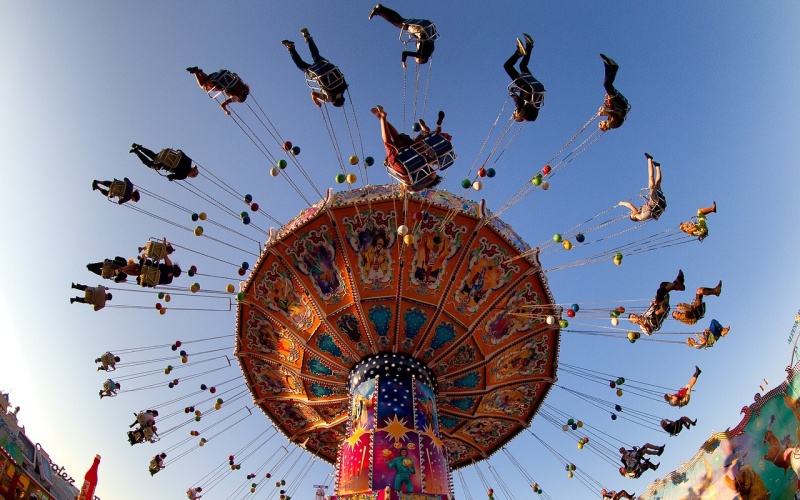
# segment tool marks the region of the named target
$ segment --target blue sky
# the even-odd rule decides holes
[[[254,259],[246,253],[197,239],[171,225],[109,203],[90,189],[91,180],[127,176],[149,190],[199,212],[213,208],[144,168],[128,151],[132,141],[154,149],[179,148],[285,223],[307,204],[281,179],[268,176],[269,163],[183,70],[193,64],[210,71],[223,67],[239,72],[282,135],[302,148],[300,159],[318,187],[333,187],[338,165],[318,110],[310,102],[306,85],[279,40],[302,40],[299,29],[308,26],[323,53],[346,73],[366,154],[382,158],[379,130],[368,109],[380,102],[399,125],[403,106],[403,76],[397,30],[380,19],[367,20],[372,2],[330,4],[314,1],[256,3],[166,2],[56,4],[33,1],[8,3],[0,20],[0,54],[7,83],[0,121],[0,200],[6,242],[0,250],[0,335],[3,347],[0,388],[9,390],[32,437],[75,477],[81,477],[96,452],[103,455],[98,495],[106,499],[181,497],[185,489],[270,424],[259,412],[151,479],[145,468],[161,445],[128,447],[124,435],[132,412],[176,396],[166,389],[130,393],[109,401],[96,398],[103,377],[94,371],[92,360],[106,350],[233,334],[234,312],[173,311],[161,317],[152,310],[110,308],[94,314],[89,307],[69,304],[69,282],[98,284],[83,265],[116,255],[131,256],[146,238],[167,236],[179,244],[234,262]],[[619,268],[607,262],[547,274],[557,302],[614,304],[633,299],[649,300],[658,283],[684,269],[688,291],[724,280],[723,296],[708,300],[708,315],[732,326],[731,334],[711,350],[700,352],[675,343],[624,341],[564,333],[560,352],[563,362],[661,385],[680,387],[696,364],[705,369],[686,414],[699,419],[698,427],[671,439],[651,429],[615,422],[555,389],[546,402],[630,443],[668,443],[661,470],[668,473],[691,455],[710,433],[734,426],[764,378],[777,385],[791,356],[786,339],[797,309],[797,174],[800,59],[799,6],[793,2],[664,3],[646,2],[414,2],[392,5],[405,16],[433,19],[442,35],[433,58],[426,117],[432,123],[437,109],[447,111],[445,126],[460,157],[443,187],[456,192],[506,98],[507,77],[501,67],[524,31],[536,39],[530,70],[547,88],[546,104],[535,123],[527,124],[497,165],[498,176],[467,196],[486,199],[489,209],[499,208],[593,114],[603,99],[601,51],[620,62],[617,85],[634,107],[623,128],[610,132],[553,179],[550,191],[536,191],[502,216],[533,246],[637,193],[646,181],[644,150],[661,160],[669,208],[662,219],[640,231],[648,234],[690,217],[698,207],[716,200],[720,211],[709,219],[711,235],[706,241],[629,256]],[[563,465],[529,436],[520,436],[509,447],[552,498],[586,498],[594,494],[564,472]],[[535,420],[532,430],[606,487],[641,492],[657,476],[652,473],[635,482],[623,480],[612,467],[582,450],[549,423]],[[181,212],[144,198],[141,207],[185,226],[193,225]],[[498,456],[491,461],[506,483],[524,491],[524,480]],[[676,417],[672,410],[652,400],[621,400],[648,413]],[[299,499],[332,470],[316,463],[301,484]],[[227,498],[247,473],[245,465],[235,478],[215,488],[206,498]],[[125,290],[116,294],[112,304],[152,304],[155,299]],[[483,496],[479,475],[471,467],[463,471],[473,497]],[[265,459],[284,438],[278,436],[251,460]],[[175,306],[204,308],[199,299],[180,297]],[[694,329],[671,322],[663,330],[689,335]],[[371,183],[389,182],[379,167],[372,167]],[[545,269],[565,257],[542,256]],[[314,191],[302,182],[304,196],[316,202]],[[195,255],[177,257],[185,267],[195,262]],[[235,367],[212,380],[226,380],[237,373]],[[564,378],[564,383],[577,389],[586,382]],[[181,429],[164,446],[189,435]],[[253,222],[264,229],[273,224],[262,218]],[[456,496],[468,499],[456,478]],[[606,398],[603,388],[583,387]],[[266,238],[254,230],[246,234],[262,241]],[[224,287],[225,282],[209,281],[208,287]],[[410,82],[405,103],[412,105]]]

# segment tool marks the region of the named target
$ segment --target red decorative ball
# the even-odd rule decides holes
[[[175,342],[175,346],[177,347],[181,347],[182,346],[182,342],[179,340]]]
[[[259,210],[259,206],[257,203],[253,202],[250,206],[252,212],[256,212]]]
[[[546,165],[542,170],[542,172],[544,175],[548,175],[551,171],[551,169],[550,165]]]
[[[244,276],[246,272],[245,269],[241,268],[239,268],[238,271],[238,275],[240,276]]]
[[[283,143],[283,148],[285,151],[289,151],[292,147],[293,146],[292,142],[288,141],[287,141]]]
[[[212,394],[216,392],[216,388],[215,387],[211,387],[209,390]]]
[[[566,313],[567,313],[567,316],[571,318],[575,316],[575,312],[573,310],[569,309],[568,309]]]

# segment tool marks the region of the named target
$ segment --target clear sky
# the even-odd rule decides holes
[[[186,387],[149,389],[102,401],[96,397],[103,380],[91,361],[105,351],[234,334],[235,312],[172,311],[162,317],[155,310],[111,308],[95,313],[88,306],[68,304],[70,282],[98,284],[84,264],[119,255],[130,257],[147,238],[167,236],[179,244],[233,262],[256,260],[245,252],[197,238],[171,224],[111,204],[90,189],[91,180],[127,176],[141,186],[194,211],[214,211],[210,205],[149,171],[127,152],[132,141],[154,149],[177,147],[285,223],[308,204],[281,179],[268,176],[271,165],[184,71],[187,66],[237,70],[283,136],[303,148],[299,158],[318,187],[333,187],[339,168],[320,114],[310,101],[306,85],[279,40],[303,41],[298,29],[308,26],[323,54],[346,73],[365,153],[383,158],[378,127],[368,108],[381,102],[399,126],[405,96],[398,32],[380,19],[367,20],[371,2],[100,2],[34,2],[5,2],[0,22],[0,52],[6,83],[0,118],[0,205],[5,243],[0,248],[0,388],[9,391],[32,438],[44,445],[54,461],[80,479],[97,452],[103,456],[97,493],[103,499],[175,498],[271,424],[259,411],[151,478],[146,469],[150,457],[189,435],[185,426],[157,445],[129,446],[124,437],[133,412],[190,392]],[[659,472],[668,473],[693,454],[710,433],[732,427],[767,377],[772,387],[781,381],[791,353],[786,339],[798,307],[797,210],[796,201],[800,72],[800,6],[795,2],[469,2],[408,2],[391,6],[407,16],[433,19],[442,35],[433,58],[425,117],[431,123],[442,108],[459,158],[442,187],[457,191],[504,102],[508,80],[501,66],[525,31],[536,39],[530,70],[547,88],[546,104],[535,123],[527,124],[497,164],[498,176],[467,195],[496,210],[568,140],[598,108],[603,97],[601,51],[620,62],[617,85],[634,107],[625,126],[606,135],[553,179],[550,191],[536,191],[502,216],[533,246],[637,194],[646,183],[645,150],[663,164],[667,214],[638,232],[649,234],[678,224],[715,199],[720,211],[709,218],[711,236],[705,241],[628,256],[619,268],[609,261],[547,274],[558,303],[647,303],[658,284],[684,269],[688,291],[672,301],[690,300],[693,288],[724,282],[722,297],[708,299],[708,315],[732,326],[730,335],[709,351],[697,351],[675,342],[699,330],[669,321],[659,341],[637,342],[564,332],[560,354],[562,362],[669,387],[681,387],[697,363],[704,371],[686,413],[700,423],[674,439],[652,428],[617,420],[556,388],[545,402],[612,435],[611,442],[668,444]],[[597,494],[565,476],[564,465],[527,433],[507,447],[552,498],[590,498]],[[622,479],[613,466],[582,450],[558,428],[538,419],[530,429],[602,485],[641,493],[657,475],[651,472],[636,482]],[[206,498],[242,498],[235,488],[285,440],[276,436]],[[145,197],[138,206],[184,226],[194,226],[185,213]],[[312,484],[324,481],[333,468],[317,462],[302,479],[295,498],[310,498]],[[622,397],[621,404],[673,419],[678,412],[655,400]],[[483,498],[484,488],[474,467],[463,470],[470,495],[456,477],[457,498]],[[525,480],[499,456],[490,461],[506,484],[525,492]],[[609,399],[615,398],[607,388],[563,375],[563,385]],[[115,293],[113,305],[153,305],[156,299],[127,289]],[[176,296],[174,307],[213,309],[228,301]],[[592,254],[576,248],[568,258],[559,253],[542,255],[544,268]],[[257,251],[256,244],[215,227],[218,239]],[[195,262],[215,271],[214,262],[186,252],[175,257],[186,267]],[[238,375],[235,365],[201,379],[215,384]],[[220,423],[215,433],[238,420],[249,400],[247,396],[230,405],[241,412]],[[223,266],[228,281],[206,279],[202,286],[220,290],[237,275]],[[130,360],[169,357],[168,349],[129,355]],[[378,162],[369,173],[372,184],[389,182]],[[298,174],[293,177],[312,202],[319,198]],[[337,138],[349,145],[340,114],[335,116]],[[295,451],[288,462],[298,461],[291,480],[308,457]],[[405,104],[413,107],[413,82],[409,79]],[[248,227],[244,234],[263,242],[266,236]],[[241,231],[235,218],[219,218],[224,225]],[[276,224],[259,217],[253,224],[265,229]],[[246,207],[228,199],[225,203],[238,212]],[[233,349],[230,338],[212,344]],[[184,276],[177,284],[187,287],[194,281]],[[149,384],[133,379],[127,387]]]

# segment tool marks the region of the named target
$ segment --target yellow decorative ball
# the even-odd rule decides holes
[[[410,245],[413,244],[414,240],[414,236],[410,234],[406,234],[403,238],[403,240],[406,245]]]
[[[352,173],[349,174],[347,174],[346,179],[346,180],[349,184],[353,184],[357,181],[357,177],[356,174]]]
[[[359,160],[357,156],[355,155],[353,155],[349,157],[349,162],[351,165],[355,165],[358,164]]]
[[[568,240],[564,240],[562,244],[563,248],[566,250],[570,250],[572,247],[572,245],[570,241]]]
[[[229,293],[233,293],[235,290],[235,288],[233,284],[228,284],[226,287],[226,291]]]
[[[200,212],[199,215],[199,219],[202,220],[206,220],[207,218],[207,214],[204,212]]]

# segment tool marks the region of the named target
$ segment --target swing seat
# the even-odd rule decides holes
[[[405,44],[413,41],[424,40],[435,41],[440,37],[435,26],[431,21],[423,19],[407,19],[402,28],[401,27],[400,40]]]
[[[156,262],[163,260],[167,253],[167,246],[161,241],[151,239],[150,241],[146,242],[144,251],[147,258],[151,259]]]
[[[387,167],[387,173],[398,181],[409,186],[413,189],[422,189],[429,183],[436,172],[447,169],[453,163],[457,157],[450,142],[440,134],[431,134],[426,136],[420,141],[400,149],[396,157],[397,161],[402,164],[407,174],[406,180],[400,174]]]
[[[107,197],[109,201],[113,201],[112,198],[116,197],[121,198],[125,195],[126,189],[126,185],[125,181],[114,179],[108,189],[108,193]]]
[[[158,170],[164,169],[171,171],[175,169],[183,158],[183,152],[179,150],[164,149],[158,153],[154,160],[154,168]]]
[[[160,281],[160,277],[161,271],[155,266],[151,266],[145,265],[141,267],[139,277],[140,286],[145,287],[154,287],[158,285]]]
[[[508,86],[508,90],[510,94],[520,97],[524,94],[530,93],[532,96],[532,101],[525,100],[525,102],[533,105],[536,109],[540,109],[544,105],[545,91],[543,84],[536,79],[531,73],[523,73]]]
[[[208,91],[207,92],[210,97],[215,98],[224,92],[232,90],[234,86],[240,82],[240,79],[237,74],[226,70],[221,70],[210,75],[209,76],[209,81],[214,84],[215,88]]]
[[[669,316],[670,306],[668,299],[666,297],[660,304],[652,305],[642,314],[641,319],[644,324],[641,329],[646,335],[650,335],[661,328],[665,319]],[[661,314],[656,313],[661,309]]]
[[[94,302],[94,289],[92,288],[87,288],[84,292],[84,299],[86,303],[93,304]]]
[[[339,68],[328,61],[323,59],[311,65],[305,72],[305,76],[307,84],[312,91],[327,93],[331,92],[342,93],[347,88],[347,84]]]
[[[117,396],[116,390],[116,383],[114,383],[109,379],[110,380],[106,380],[103,384],[103,390],[107,392],[109,394],[105,397],[113,397]]]
[[[120,266],[112,260],[106,259],[103,263],[101,271],[101,277],[105,279],[113,279],[117,276],[117,272]]]
[[[667,202],[662,191],[656,189],[656,197],[653,201],[648,194],[649,188],[643,188],[640,192],[640,197],[644,200],[645,204],[650,211],[651,215],[654,220],[658,220],[659,218],[664,212],[667,206]]]

